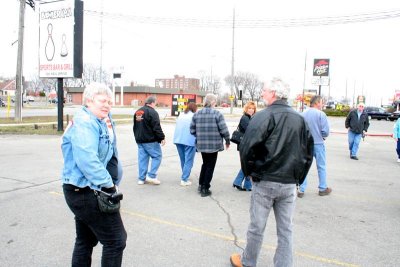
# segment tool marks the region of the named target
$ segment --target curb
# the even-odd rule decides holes
[[[367,133],[369,132],[365,133],[365,136],[384,137],[391,137],[393,136],[392,133]],[[346,134],[349,132],[345,131],[330,131],[330,133],[335,134]]]

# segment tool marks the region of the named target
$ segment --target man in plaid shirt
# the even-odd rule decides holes
[[[214,109],[217,99],[216,95],[210,94],[206,94],[204,101],[204,108],[194,114],[190,128],[190,132],[196,137],[196,147],[197,151],[201,152],[203,163],[201,169],[199,180],[199,191],[202,197],[205,197],[211,195],[210,186],[219,151],[223,151],[224,149],[223,139],[225,139],[225,146],[228,150],[230,143],[230,134],[223,115],[219,111]]]

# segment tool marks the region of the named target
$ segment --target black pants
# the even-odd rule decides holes
[[[213,177],[214,169],[216,164],[218,153],[219,152],[209,153],[203,153],[202,151],[201,156],[202,154],[203,163],[201,169],[199,180],[199,184],[201,187],[201,189],[208,189],[210,188],[210,184]]]
[[[99,210],[96,197],[90,188],[79,188],[72,185],[64,184],[63,186],[64,196],[69,207],[75,216],[76,232],[76,238],[72,261],[72,267],[81,267],[91,266],[91,260],[93,248],[99,241],[103,246],[101,266],[106,267],[120,267],[122,262],[123,251],[126,245],[127,235],[119,212],[111,214],[103,213]]]

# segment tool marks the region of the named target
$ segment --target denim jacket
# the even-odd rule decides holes
[[[114,153],[115,135],[114,136],[114,144],[111,143],[106,124],[105,122],[95,117],[85,106],[74,115],[73,120],[67,128],[62,138],[62,144],[61,146],[64,159],[64,167],[62,173],[62,182],[65,184],[71,184],[83,188],[88,186],[95,190],[100,190],[101,187],[113,187],[113,180],[106,167]],[[114,124],[113,129],[114,132]]]

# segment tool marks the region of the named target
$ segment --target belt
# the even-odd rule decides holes
[[[89,187],[88,186],[83,188],[78,187],[71,184],[63,184],[63,187],[68,190],[74,190],[76,192],[88,192],[93,190]]]

